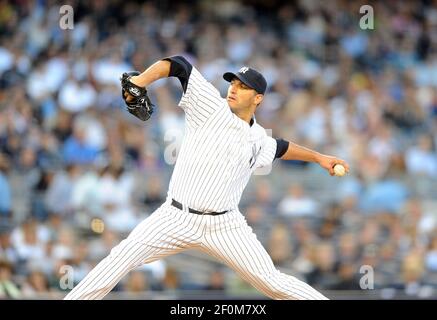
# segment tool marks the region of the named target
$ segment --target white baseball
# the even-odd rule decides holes
[[[336,176],[340,176],[340,177],[344,175],[345,175],[345,170],[344,166],[340,164],[336,164],[334,167],[334,172]]]

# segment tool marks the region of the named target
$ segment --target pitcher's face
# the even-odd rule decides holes
[[[263,95],[258,93],[253,89],[249,87],[238,79],[234,78],[230,83],[228,90],[227,99],[228,104],[232,110],[236,110],[243,109],[250,107],[250,106],[259,104],[263,100]]]

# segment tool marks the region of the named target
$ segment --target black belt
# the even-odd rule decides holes
[[[220,215],[225,213],[229,211],[225,210],[227,211],[217,212],[202,212],[195,210],[191,208],[188,208],[188,210],[191,214],[192,213],[200,215],[211,215],[215,216],[216,215]],[[177,201],[173,199],[171,205],[181,210],[183,210],[183,205]]]

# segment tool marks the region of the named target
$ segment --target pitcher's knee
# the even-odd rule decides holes
[[[136,264],[138,259],[137,258],[138,246],[141,245],[137,243],[129,240],[130,239],[123,239],[119,244],[112,248],[107,258],[113,261],[116,260],[122,260],[126,265]]]
[[[254,275],[254,280],[252,283],[255,287],[267,296],[273,299],[280,300],[324,299],[324,297],[313,288],[294,277],[280,272],[278,269],[269,273],[266,273]]]
[[[281,284],[279,279],[280,277],[280,272],[276,270],[276,271],[268,273],[257,273],[251,274],[250,283],[251,281],[252,285],[267,296],[273,299],[287,299],[287,295],[284,289],[285,289]]]
[[[125,239],[118,244],[110,250],[109,257],[113,258],[119,255],[122,251],[126,250],[127,245],[129,240]]]

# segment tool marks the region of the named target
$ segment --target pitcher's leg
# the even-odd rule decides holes
[[[136,227],[127,238],[111,250],[110,254],[99,263],[64,299],[66,300],[79,299],[101,299],[110,292],[115,285],[131,270],[145,263],[149,263],[156,260],[182,251],[190,246],[191,241],[195,242],[196,235],[195,232],[190,230],[190,221],[185,221],[181,217],[173,208],[161,207]]]
[[[225,228],[220,230],[220,232],[213,232],[206,234],[204,251],[214,256],[221,261],[237,272],[239,276],[249,282],[257,289],[266,295],[273,299],[293,299],[318,300],[327,299],[325,296],[307,284],[292,276],[283,273],[276,269],[270,257],[251,229],[243,219],[239,228]],[[224,226],[227,221],[223,221]]]
[[[143,244],[126,239],[111,250],[110,254],[105,258],[76,286],[72,289],[64,299],[67,300],[82,300],[103,299],[113,288],[129,271],[142,264],[144,257],[147,253]]]

